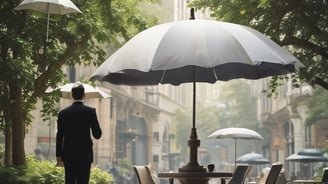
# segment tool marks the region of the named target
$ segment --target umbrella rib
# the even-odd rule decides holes
[[[161,84],[164,80],[165,74],[166,74],[166,70],[163,70],[160,81]]]
[[[215,79],[218,80],[218,78],[217,74],[215,70],[215,68],[213,68],[213,71],[212,69]]]

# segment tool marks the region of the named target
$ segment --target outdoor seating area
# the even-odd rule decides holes
[[[236,169],[232,173],[221,171],[212,173],[207,171],[202,173],[196,172],[182,172],[160,173],[158,174],[158,178],[166,179],[168,184],[180,183],[178,184],[191,183],[206,183],[212,184],[216,183],[225,184],[269,184],[307,184],[328,183],[328,168],[325,168],[323,172],[324,172],[321,180],[311,180],[313,179],[305,180],[287,180],[286,176],[283,172],[283,164],[273,164],[268,172],[261,180],[253,181],[245,181],[253,166],[245,165],[237,165]],[[138,177],[140,184],[147,183],[156,183],[152,178],[150,171],[147,172],[147,166],[135,166],[135,171]],[[188,177],[191,180],[187,180]]]
[[[156,176],[159,178],[165,178],[171,184],[177,183],[186,184],[194,183],[201,184],[208,184],[210,179],[215,179],[219,178],[220,184],[244,184],[247,176],[251,170],[253,166],[245,165],[238,165],[234,171],[235,172],[227,172],[223,171],[215,172],[211,172],[207,171],[203,172],[176,172],[160,173]],[[147,184],[156,183],[153,178],[152,174],[147,166],[133,166],[134,170],[140,184]],[[270,169],[268,175],[264,178],[265,180],[264,184],[283,184],[277,181],[280,173],[282,169],[282,164],[274,164]],[[260,181],[255,182],[247,182],[247,183],[254,184],[263,183]]]
[[[0,4],[1,9],[0,24],[0,68],[2,72],[0,84],[0,173],[1,183],[11,184],[22,183],[49,183],[169,184],[328,184],[328,92],[328,60],[326,32],[328,23],[325,6],[327,1],[244,1],[170,0],[147,1],[57,0],[3,0]]]
[[[328,177],[327,170],[325,170],[322,180],[314,180],[309,177],[301,178],[303,177],[294,178],[289,175],[293,172],[287,174],[286,169],[289,165],[283,166],[280,162],[273,163],[268,159],[265,158],[262,154],[253,152],[244,154],[237,158],[237,148],[236,144],[238,139],[249,140],[256,140],[263,141],[263,137],[255,131],[243,128],[224,128],[216,131],[209,135],[206,139],[224,139],[228,138],[234,140],[234,155],[235,159],[229,168],[222,168],[217,165],[217,167],[213,164],[207,164],[213,166],[210,168],[200,167],[206,171],[197,171],[199,172],[179,170],[178,172],[160,172],[157,176],[162,180],[166,180],[169,184],[178,183],[185,184],[189,183],[206,184],[218,183],[223,184],[240,184],[244,183],[253,184],[285,184],[320,183],[324,182]],[[324,162],[328,159],[318,150],[314,149],[304,149],[289,157],[286,158],[286,162],[292,165],[296,162],[302,163],[313,162]],[[313,171],[310,173],[306,173],[306,176],[311,176]],[[260,165],[266,165],[265,168],[259,166]],[[262,172],[258,169],[263,168]],[[230,169],[234,166],[234,170]],[[221,168],[217,170],[213,168]]]

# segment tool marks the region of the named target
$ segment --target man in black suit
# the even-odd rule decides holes
[[[65,184],[89,184],[91,164],[93,161],[93,143],[91,137],[90,128],[94,138],[98,139],[101,137],[102,133],[97,117],[95,108],[90,107],[83,104],[82,100],[84,97],[84,88],[82,83],[72,87],[72,96],[75,101],[73,104],[60,111],[58,116],[57,125],[56,148],[57,166],[64,166],[65,172]]]

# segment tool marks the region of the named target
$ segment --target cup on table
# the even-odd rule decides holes
[[[208,172],[213,172],[215,168],[215,165],[213,164],[208,164],[207,166]]]

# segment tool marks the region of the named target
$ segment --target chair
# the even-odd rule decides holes
[[[251,168],[251,166],[245,165],[238,165],[234,172],[232,177],[228,183],[229,184],[243,184],[245,179]]]
[[[327,182],[328,184],[328,168],[324,168],[323,170],[323,174],[322,177],[321,182],[326,184]]]
[[[144,166],[133,166],[133,168],[138,179],[139,183],[140,184],[155,184],[154,180],[153,180],[150,172],[148,167]]]
[[[276,184],[287,184],[288,183],[287,180],[286,175],[284,173],[280,173],[277,178]]]
[[[270,170],[266,179],[266,180],[265,184],[275,184],[282,168],[282,164],[275,164],[274,166],[273,164]]]

